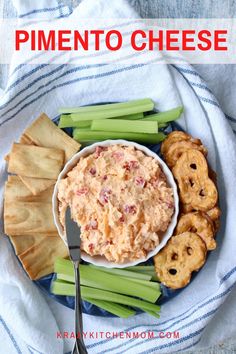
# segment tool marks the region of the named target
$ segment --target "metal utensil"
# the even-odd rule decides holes
[[[74,266],[76,294],[75,299],[75,321],[76,341],[75,346],[72,353],[76,353],[75,349],[77,349],[77,353],[82,354],[88,354],[83,340],[83,335],[82,312],[81,298],[80,287],[80,280],[79,265],[81,256],[80,245],[81,242],[80,237],[80,229],[77,223],[72,220],[71,215],[71,211],[69,207],[66,209],[65,220],[65,224],[67,241],[69,252],[69,254]],[[79,338],[77,338],[78,332],[79,334]]]

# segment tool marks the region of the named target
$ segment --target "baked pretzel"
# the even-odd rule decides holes
[[[206,244],[207,250],[212,250],[216,248],[216,242],[214,238],[215,233],[214,226],[213,222],[211,220],[205,213],[201,212],[191,212],[181,216],[178,222],[175,233],[180,234],[187,231],[194,232],[198,234]]]
[[[213,208],[217,203],[218,197],[218,193],[216,187],[214,183],[209,177],[208,172],[208,168],[206,160],[204,156],[200,151],[196,150],[188,150],[181,155],[173,169],[173,174],[178,184],[180,195],[180,199],[181,203],[186,204],[190,206],[195,210],[207,211]]]
[[[184,233],[174,236],[170,239],[165,247],[154,257],[155,269],[158,277],[163,284],[173,289],[177,289],[181,288],[185,286],[189,283],[191,278],[192,272],[200,269],[204,264],[206,259],[207,249],[205,243],[198,234],[190,232],[184,232]]]

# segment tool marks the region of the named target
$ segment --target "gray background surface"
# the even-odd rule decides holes
[[[127,0],[143,18],[198,18],[225,18],[236,17],[236,0],[151,0]],[[214,83],[215,80],[222,80],[224,75],[229,71],[232,72],[232,76],[236,71],[236,65],[224,65],[224,67],[219,65],[195,65],[196,68],[205,80],[216,96],[219,102],[221,102],[221,97],[225,86],[216,89]],[[187,353],[196,354],[221,354],[236,353],[236,342],[234,338],[232,338],[205,350],[195,350]],[[0,0],[0,17],[15,17],[16,13],[11,1],[12,0]],[[7,82],[8,66],[6,65],[0,65],[0,87],[4,88]],[[61,2],[67,4],[72,2],[73,7],[77,6],[82,0],[61,0]],[[227,104],[224,102],[222,109],[227,113]],[[116,1],[114,0],[106,0],[109,1]]]

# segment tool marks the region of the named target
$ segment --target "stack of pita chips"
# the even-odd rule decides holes
[[[67,249],[57,232],[56,228],[53,221],[52,208],[52,196],[55,183],[58,176],[64,165],[79,149],[80,145],[60,129],[43,113],[25,131],[21,137],[19,143],[14,143],[10,152],[6,157],[9,175],[5,186],[4,203],[4,222],[5,232],[10,238],[16,253],[26,271],[31,279],[38,279],[53,272],[53,266],[54,262],[57,257],[67,257],[68,253]]]

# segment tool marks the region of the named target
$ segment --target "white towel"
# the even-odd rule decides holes
[[[158,109],[165,110],[176,106],[182,102],[185,108],[185,117],[181,123],[186,130],[195,136],[200,137],[209,150],[209,159],[213,168],[217,171],[221,206],[223,212],[221,229],[217,237],[218,248],[210,254],[206,264],[189,286],[163,306],[159,320],[143,314],[127,319],[94,317],[84,314],[84,332],[99,331],[105,332],[148,331],[154,332],[156,338],[104,339],[89,338],[85,340],[89,353],[171,353],[193,347],[207,345],[231,335],[234,328],[229,322],[236,305],[231,299],[230,309],[222,314],[217,322],[212,319],[217,317],[217,311],[229,295],[236,280],[236,267],[235,218],[234,211],[236,207],[236,142],[233,130],[214,97],[206,85],[190,65],[170,66],[152,64],[143,66],[125,65],[84,68],[79,70],[73,67],[41,65],[33,66],[16,64],[13,59],[8,86],[0,100],[0,136],[1,146],[0,185],[2,202],[3,184],[6,178],[6,167],[2,157],[8,152],[13,141],[17,140],[25,127],[44,110],[51,118],[57,117],[57,111],[60,106],[84,104],[95,102],[120,101],[150,96],[155,102]],[[73,347],[73,340],[61,340],[56,338],[57,331],[73,331],[73,311],[63,307],[44,296],[27,277],[18,262],[7,238],[1,234],[0,241],[0,330],[1,350],[5,353],[29,353],[54,354],[64,353]],[[118,17],[138,17],[124,0],[84,0],[74,12],[72,16],[105,18]],[[22,18],[39,16],[45,18],[68,16],[72,10],[54,1],[37,1],[37,9],[34,1],[18,0],[16,4],[18,12]],[[179,337],[159,338],[160,332],[179,332]],[[232,122],[234,118],[228,117]]]

